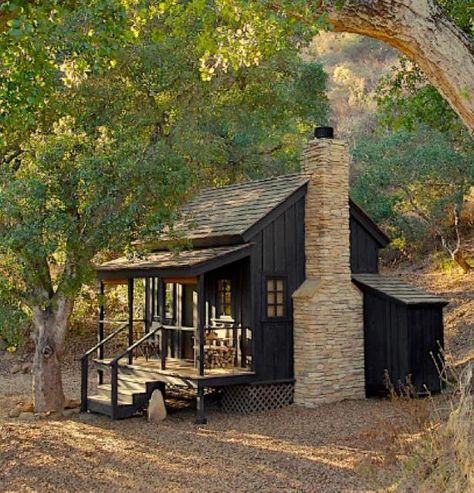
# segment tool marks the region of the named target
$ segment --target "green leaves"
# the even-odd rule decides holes
[[[353,151],[353,156],[357,163],[362,165],[363,171],[357,178],[352,190],[352,194],[355,200],[367,209],[374,219],[387,226],[395,238],[410,239],[422,244],[430,238],[436,238],[442,235],[449,239],[453,234],[453,210],[462,213],[465,198],[474,185],[474,146],[467,150],[456,149],[443,133],[422,127],[414,132],[400,131],[360,141]]]
[[[269,13],[266,3],[234,0],[149,1],[103,0],[68,2],[50,0],[43,2],[25,2],[15,10],[6,30],[0,32],[0,265],[8,258],[16,260],[15,276],[27,303],[49,307],[59,292],[73,297],[81,284],[92,277],[91,263],[97,255],[124,251],[138,238],[155,237],[172,218],[177,206],[197,187],[283,172],[298,166],[298,153],[310,127],[326,119],[325,75],[320,64],[305,64],[298,53],[312,31],[279,13]]]

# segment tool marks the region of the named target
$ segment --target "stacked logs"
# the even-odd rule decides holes
[[[229,346],[212,331],[206,338],[205,351],[205,367],[209,369],[234,367],[235,353],[234,348]]]

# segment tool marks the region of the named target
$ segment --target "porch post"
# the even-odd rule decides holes
[[[199,376],[203,376],[205,371],[204,364],[204,347],[205,337],[206,315],[205,279],[204,273],[198,277],[198,330],[199,352]],[[204,388],[201,384],[201,381],[198,381],[197,398],[197,411],[195,423],[198,424],[206,424],[207,420],[204,413]]]
[[[99,283],[99,293],[98,291],[99,299],[99,310],[98,333],[98,342],[101,342],[104,338],[104,323],[105,313],[104,300],[105,286],[102,280]],[[101,345],[97,351],[97,356],[100,361],[104,358],[104,345]],[[98,373],[98,384],[101,385],[103,384],[104,371],[100,368],[97,373]]]
[[[134,309],[134,279],[128,279],[128,345],[129,347],[133,344],[134,340],[133,331]],[[131,352],[128,355],[129,364],[133,364],[133,356]]]
[[[156,298],[157,304],[157,313],[160,319],[160,323],[164,325],[165,309],[165,296],[163,279],[160,276],[158,279],[157,294]],[[167,344],[167,332],[164,326],[161,330],[161,335],[160,360],[161,370],[166,370]]]
[[[199,356],[198,360],[199,362],[199,376],[204,376],[205,370],[204,350],[205,338],[206,314],[205,284],[205,280],[204,273],[198,277],[198,334]]]
[[[144,280],[145,293],[144,294],[145,299],[144,308],[144,332],[146,335],[150,329],[151,316],[150,315],[150,278],[146,277]]]

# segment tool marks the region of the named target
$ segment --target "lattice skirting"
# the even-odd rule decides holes
[[[276,384],[262,384],[234,385],[223,388],[222,405],[222,410],[229,413],[246,414],[276,409],[289,405],[293,402],[294,383],[280,383]]]

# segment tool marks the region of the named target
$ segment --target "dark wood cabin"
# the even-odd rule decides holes
[[[152,247],[152,252],[136,259],[121,258],[97,266],[97,274],[103,294],[108,285],[124,283],[128,284],[129,306],[128,320],[109,321],[103,307],[100,311],[99,343],[83,357],[82,409],[105,413],[115,418],[127,417],[146,405],[153,389],[174,386],[196,389],[197,395],[197,422],[204,422],[204,389],[216,388],[233,390],[236,385],[285,385],[284,398],[290,400],[293,381],[293,338],[292,295],[305,279],[305,242],[304,225],[307,178],[299,173],[203,191],[183,208],[183,220],[176,225],[175,234],[181,234],[193,247],[176,254],[171,252],[172,238],[164,233]],[[379,250],[387,245],[389,240],[371,219],[351,200],[350,211],[351,268],[354,275],[369,274],[377,277]],[[378,386],[378,374],[389,364],[381,356],[373,357],[370,350],[366,359],[369,375]],[[88,366],[94,354],[93,362],[98,368],[98,385],[94,395],[89,393]],[[369,302],[365,319],[375,333],[379,330],[376,304]],[[126,334],[125,349],[106,358],[106,348],[121,335]],[[143,286],[143,318],[135,319],[135,310],[137,281]],[[399,351],[405,351],[401,329]],[[233,397],[234,409],[243,409]],[[400,367],[398,375],[411,368]],[[442,320],[436,320],[437,327],[442,329]],[[368,394],[372,393],[371,379]],[[359,278],[358,285],[365,286]]]

